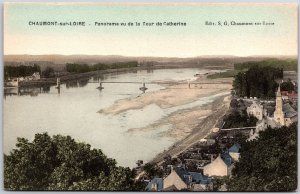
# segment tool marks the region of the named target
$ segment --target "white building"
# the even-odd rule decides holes
[[[247,107],[247,114],[250,116],[251,115],[255,116],[258,120],[262,120],[264,115],[264,109],[262,105],[255,101],[253,101],[252,105],[249,107]]]

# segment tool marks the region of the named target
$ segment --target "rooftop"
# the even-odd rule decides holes
[[[187,184],[191,183],[192,182],[198,184],[209,184],[211,182],[211,178],[207,176],[200,174],[202,173],[196,172],[188,172],[185,168],[181,167],[177,167],[176,166],[175,171],[182,180],[183,181]],[[192,178],[190,181],[190,177]]]
[[[235,153],[239,153],[240,148],[241,148],[240,144],[237,143],[235,144],[234,145],[230,147],[228,151],[231,152]]]
[[[294,110],[289,103],[285,103],[283,106],[283,112],[285,113],[285,117],[288,118],[289,118],[293,117],[297,115],[297,111]]]
[[[162,191],[163,189],[163,179],[161,178],[156,177],[152,179],[148,184],[146,188],[146,191],[152,191],[154,183],[155,185],[156,183],[156,187],[157,191]]]
[[[230,166],[233,162],[232,158],[229,154],[227,150],[225,153],[224,151],[221,155],[221,158],[227,166]]]

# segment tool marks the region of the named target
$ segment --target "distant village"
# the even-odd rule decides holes
[[[20,82],[27,81],[33,81],[40,80],[41,78],[41,77],[39,72],[35,72],[30,76],[24,76],[18,77],[8,78],[4,83],[4,87],[18,87]]]
[[[136,170],[141,173],[139,179],[148,183],[144,191],[227,191],[226,184],[216,186],[215,178],[226,177],[231,177],[235,163],[239,161],[241,147],[240,142],[241,137],[246,138],[246,141],[251,141],[259,137],[259,132],[265,130],[269,127],[275,128],[283,126],[288,126],[297,121],[297,113],[296,109],[298,100],[298,94],[294,91],[289,92],[280,90],[280,82],[274,99],[266,100],[261,100],[257,98],[241,98],[233,95],[232,100],[236,105],[231,109],[239,109],[242,105],[246,110],[248,116],[254,116],[257,120],[256,125],[248,127],[228,129],[218,128],[214,128],[210,134],[191,147],[175,157],[167,156],[161,164],[154,165],[162,172],[160,176],[155,176],[151,178],[142,173],[144,168],[148,164],[143,164],[143,161],[138,161]],[[293,80],[293,84],[297,87],[297,83]],[[224,120],[223,126],[226,121]]]

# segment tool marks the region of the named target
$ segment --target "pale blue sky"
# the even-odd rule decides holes
[[[11,3],[5,5],[4,24],[4,54],[86,54],[109,55],[142,56],[189,57],[204,55],[235,55],[239,56],[260,55],[297,55],[297,4],[203,4],[198,3],[188,4],[124,4],[120,5],[114,4],[71,4],[59,3],[55,4],[35,3]],[[94,21],[103,22],[170,22],[187,22],[186,27],[109,27],[94,27]],[[275,26],[205,26],[205,21],[219,22],[217,21],[256,22],[268,21],[275,22]],[[56,21],[60,22],[75,21],[84,21],[89,25],[85,27],[35,26],[29,26],[28,21]]]

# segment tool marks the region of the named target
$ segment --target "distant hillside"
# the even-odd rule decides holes
[[[40,65],[42,69],[47,66],[51,66],[58,70],[64,68],[66,63],[70,63],[87,64],[89,65],[99,63],[104,63],[108,64],[118,62],[138,61],[140,63],[152,62],[156,66],[181,67],[213,67],[215,66],[220,67],[233,68],[234,63],[242,63],[248,61],[260,61],[265,59],[276,58],[282,59],[287,58],[296,59],[296,56],[257,56],[243,57],[214,55],[210,56],[202,56],[190,58],[163,57],[134,57],[114,55],[109,55],[105,56],[99,55],[4,55],[4,65],[31,65],[35,64]]]

